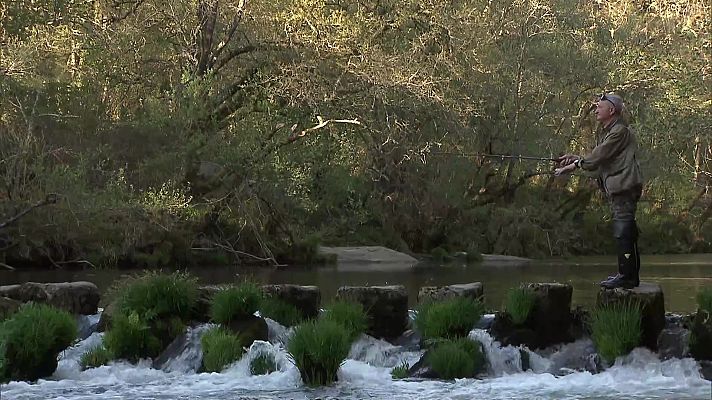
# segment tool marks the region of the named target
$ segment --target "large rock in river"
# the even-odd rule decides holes
[[[321,300],[321,292],[318,286],[303,286],[291,284],[281,284],[277,285],[265,285],[261,287],[267,297],[274,297],[294,306],[301,312],[303,317],[308,318],[313,318],[317,316],[319,312],[319,308]]]
[[[84,315],[96,314],[100,297],[99,291],[96,285],[90,282],[77,282],[51,283],[43,283],[27,282],[22,284],[5,286],[0,286],[0,297],[5,297],[22,302],[29,302],[44,303],[75,314],[86,314]]]
[[[440,301],[460,297],[466,297],[482,301],[484,296],[482,283],[478,282],[463,284],[457,284],[446,286],[437,287],[433,286],[426,286],[421,288],[418,294],[418,303],[421,303],[435,301]]]
[[[336,298],[360,303],[368,315],[369,321],[368,334],[377,338],[383,338],[387,340],[393,340],[397,338],[407,329],[408,321],[408,295],[404,285],[396,286],[373,286],[363,287],[345,286],[338,289]]]
[[[665,313],[663,291],[659,285],[646,282],[641,282],[639,287],[631,289],[625,289],[621,288],[611,289],[602,288],[598,294],[597,305],[602,306],[628,301],[640,301],[642,318],[642,334],[641,343],[645,346],[653,350],[657,349],[659,335],[665,326]]]

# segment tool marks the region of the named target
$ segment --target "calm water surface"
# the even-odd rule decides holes
[[[599,290],[598,282],[615,271],[615,258],[603,256],[570,259],[538,260],[525,265],[507,264],[484,264],[468,266],[456,263],[445,265],[422,265],[412,268],[395,265],[369,264],[357,264],[323,267],[248,268],[237,266],[223,267],[196,267],[188,270],[204,284],[213,284],[240,281],[249,277],[264,283],[289,283],[320,286],[322,293],[322,300],[327,300],[333,297],[340,286],[349,285],[405,285],[408,290],[411,305],[415,305],[420,287],[475,282],[482,282],[484,286],[485,300],[490,309],[500,309],[507,290],[524,282],[552,282],[569,283],[574,287],[573,300],[574,305],[592,306]],[[663,288],[667,312],[689,312],[696,308],[695,295],[703,286],[712,286],[712,254],[648,256],[642,258],[641,280],[658,284]],[[27,281],[54,282],[85,280],[93,282],[103,291],[123,275],[135,272],[123,270],[92,270],[76,271],[54,270],[34,270],[30,271],[0,271],[0,285],[13,284]]]

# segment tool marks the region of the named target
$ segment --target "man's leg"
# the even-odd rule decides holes
[[[613,211],[613,230],[617,245],[618,275],[612,279],[602,282],[601,285],[608,288],[620,287],[629,288],[639,286],[640,257],[637,246],[638,230],[635,219],[635,215],[637,207],[637,202],[640,196],[639,191],[632,191],[625,193],[611,196],[611,204]]]

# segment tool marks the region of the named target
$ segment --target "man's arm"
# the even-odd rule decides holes
[[[594,148],[591,153],[584,156],[581,160],[577,161],[577,166],[585,170],[592,171],[598,169],[600,165],[605,163],[613,157],[621,152],[626,146],[628,131],[626,127],[618,125],[612,128],[611,132],[606,137],[603,142]]]

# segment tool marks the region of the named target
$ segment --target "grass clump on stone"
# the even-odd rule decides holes
[[[287,345],[288,352],[295,365],[299,370],[304,383],[311,386],[327,385],[337,380],[337,371],[348,355],[351,345],[349,333],[344,326],[332,320],[321,319],[314,321],[308,321],[297,326],[293,335]]]
[[[128,315],[134,312],[140,315],[143,319],[148,320],[167,317],[178,317],[185,321],[189,319],[197,303],[199,293],[196,279],[185,273],[177,272],[170,274],[151,272],[147,272],[142,275],[125,280],[110,290],[118,301],[118,312]]]
[[[332,303],[326,307],[326,312],[322,315],[322,319],[334,322],[344,327],[348,333],[350,342],[356,340],[361,334],[365,332],[368,325],[368,318],[361,304],[349,301],[341,300]]]
[[[505,310],[509,315],[515,325],[522,325],[528,318],[534,309],[536,302],[536,295],[528,288],[521,287],[521,288],[510,289],[507,294],[505,308]]]
[[[407,361],[402,362],[391,370],[391,375],[393,379],[404,379],[408,377],[409,375],[409,371],[410,367]]]
[[[427,362],[433,370],[440,378],[450,380],[450,379],[474,377],[479,372],[483,370],[486,364],[485,358],[482,351],[479,343],[466,338],[462,338],[454,341],[449,340],[438,343],[433,349],[428,352],[427,358]]]
[[[113,354],[102,345],[97,347],[93,348],[82,355],[80,359],[80,364],[83,370],[85,369],[94,368],[104,365],[108,364],[114,358]]]
[[[153,334],[147,321],[141,317],[138,313],[134,312],[127,314],[119,314],[113,317],[111,329],[107,331],[104,337],[104,344],[107,350],[118,359],[124,359],[131,362],[135,362],[142,358],[153,357],[157,356],[162,349],[161,341]]]
[[[227,324],[232,321],[241,319],[252,315],[258,310],[263,298],[263,291],[255,284],[248,281],[237,286],[227,288],[218,292],[214,295],[211,310],[211,317],[213,321],[222,324]]]
[[[260,307],[260,315],[263,317],[269,318],[284,326],[289,327],[299,324],[303,319],[301,312],[293,305],[281,299],[272,297],[268,297],[263,300]]]
[[[277,371],[277,366],[274,354],[263,352],[256,356],[250,363],[250,371],[252,375],[265,375]]]
[[[244,352],[243,346],[239,336],[221,327],[217,327],[211,329],[204,334],[201,339],[203,358],[203,369],[207,372],[220,372],[225,368],[241,358]]]
[[[590,323],[593,340],[600,356],[607,362],[612,362],[618,357],[627,354],[637,346],[639,345],[642,335],[641,316],[641,311],[639,303],[635,301],[628,300],[598,307],[592,312]]]
[[[465,337],[480,319],[484,313],[484,307],[482,303],[477,300],[466,297],[458,297],[437,302],[429,302],[420,306],[414,322],[417,329],[426,339],[449,338]]]
[[[701,290],[697,295],[697,301],[699,308],[706,311],[712,315],[712,287],[706,287]]]
[[[57,355],[75,341],[77,334],[77,326],[75,320],[69,313],[44,304],[27,303],[20,307],[18,311],[9,319],[0,324],[0,342],[2,346],[0,360],[3,365],[0,369],[0,381],[9,380],[26,380],[30,381],[51,375],[57,367]]]

